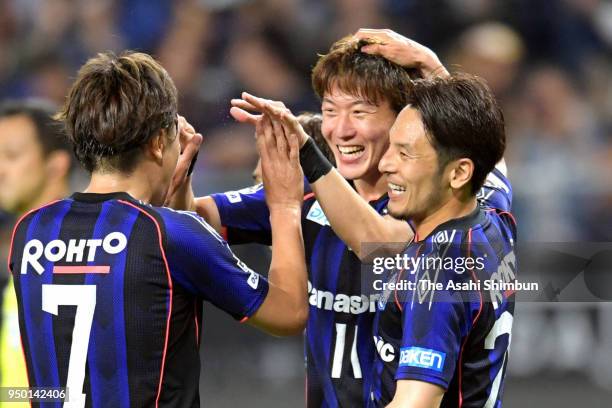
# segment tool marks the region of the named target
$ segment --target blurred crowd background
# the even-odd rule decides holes
[[[229,100],[245,90],[255,94],[284,101],[294,112],[319,110],[319,104],[310,86],[310,71],[316,60],[334,41],[363,27],[392,29],[433,49],[447,67],[479,74],[487,80],[505,109],[508,137],[507,161],[514,190],[514,205],[521,241],[572,242],[612,242],[612,1],[597,0],[0,0],[0,99],[33,97],[42,98],[61,104],[78,67],[99,51],[133,49],[151,53],[166,67],[180,91],[180,110],[205,138],[194,180],[197,195],[241,188],[251,183],[250,174],[257,160],[252,128],[234,123],[229,116]],[[517,304],[505,405],[511,407],[612,407],[612,303],[536,304]],[[303,405],[304,374],[301,339],[272,339],[238,325],[208,306],[204,314],[202,396],[204,407],[290,407]],[[241,256],[264,271],[270,256],[265,248],[247,246],[236,249]],[[1,234],[6,241],[13,218],[5,211]],[[85,176],[77,171],[72,177],[72,189],[82,188]],[[0,169],[0,190],[6,189]]]

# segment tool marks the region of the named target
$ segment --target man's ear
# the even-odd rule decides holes
[[[470,182],[472,178],[474,170],[474,164],[472,160],[467,158],[461,158],[451,162],[449,165],[452,166],[449,176],[449,180],[451,188],[455,190],[459,190]]]
[[[48,178],[56,180],[60,180],[68,177],[70,171],[71,163],[71,156],[69,152],[64,150],[56,150],[48,154],[46,161],[46,170]]]
[[[163,128],[154,136],[153,136],[147,144],[146,149],[148,154],[156,161],[161,162],[163,157],[163,153],[167,143],[166,138],[166,132]]]

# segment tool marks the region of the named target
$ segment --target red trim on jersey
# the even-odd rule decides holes
[[[461,347],[458,362],[459,367],[458,372],[459,378],[458,382],[459,396],[459,408],[461,408],[463,403],[462,386],[462,360],[464,348],[470,335],[478,320],[481,314],[484,305],[483,300],[482,293],[479,291],[480,304],[478,313],[477,314],[472,322],[472,326],[470,330],[466,336]],[[472,232],[472,228],[470,228],[468,232],[468,259],[471,254]],[[472,280],[477,282],[473,269],[471,269]]]
[[[305,201],[315,196],[316,195],[312,192],[305,194],[303,198],[304,202]]]
[[[169,301],[168,314],[166,326],[166,332],[164,344],[164,351],[163,351],[158,390],[155,402],[155,407],[157,408],[159,404],[159,400],[161,393],[165,365],[165,361],[167,354],[167,350],[170,328],[172,310],[173,294],[173,286],[169,267],[163,246],[161,230],[159,224],[155,218],[141,208],[129,202],[122,200],[117,201],[121,203],[133,207],[151,219],[155,224],[158,234],[158,241],[165,266],[169,289]]]
[[[14,240],[16,233],[16,231],[21,222],[29,215],[34,212],[40,210],[44,208],[53,205],[61,200],[56,200],[39,207],[38,207],[27,212],[20,217],[14,227],[12,232],[7,263],[7,267],[9,272],[13,272],[10,266],[12,255]]]
[[[199,338],[200,332],[198,320],[197,306],[198,306],[197,302],[194,302],[194,318],[195,322],[196,338],[196,342],[198,346],[199,344]]]
[[[83,274],[87,273],[98,274],[108,274],[110,271],[110,266],[95,266],[92,265],[88,266],[53,266],[53,274]]]
[[[239,322],[240,323],[244,323],[250,318],[247,316],[243,317]]]
[[[401,313],[402,311],[403,313],[403,309],[400,302],[399,301],[397,295],[397,290],[398,289],[394,290],[394,299],[397,306]],[[397,279],[395,283],[397,284],[401,278],[402,274],[404,271],[405,270],[401,269]]]
[[[503,211],[495,208],[492,208],[486,211],[496,211],[498,215],[508,215],[511,219],[514,225],[516,226],[517,224],[516,220],[513,214],[507,211]]]

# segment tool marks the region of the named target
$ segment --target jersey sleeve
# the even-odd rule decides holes
[[[506,176],[496,167],[492,172],[488,174],[484,184],[477,196],[477,197],[483,206],[509,212],[511,211],[512,201],[512,187],[510,182]]]
[[[227,239],[230,244],[239,244],[253,242],[267,245],[271,245],[271,227],[269,219],[269,211],[265,199],[265,195],[263,184],[235,191],[231,191],[211,195],[218,209],[222,226],[227,230]]]
[[[265,198],[265,192],[263,184],[261,184],[235,191],[230,191],[211,195],[218,209],[222,226],[226,229],[226,238],[230,245],[249,243],[257,243],[267,245],[271,245],[272,241],[271,228],[269,217],[270,215]],[[307,193],[311,191],[310,186],[305,177],[304,179],[304,192]]]
[[[470,314],[470,304],[463,299],[460,292],[446,289],[449,280],[457,276],[454,272],[440,273],[443,277],[434,281],[442,283],[444,289],[435,291],[417,290],[409,294],[402,304],[402,341],[400,347],[400,355],[395,380],[417,380],[435,384],[447,389],[454,375],[458,361],[463,337],[468,333],[471,322],[468,318]],[[419,285],[425,278],[415,276],[414,281]]]
[[[171,275],[174,281],[193,294],[211,302],[237,319],[249,317],[256,312],[263,302],[268,292],[268,283],[266,279],[253,271],[235,256],[224,239],[197,214],[161,208],[160,213],[164,221],[166,244],[166,255]]]

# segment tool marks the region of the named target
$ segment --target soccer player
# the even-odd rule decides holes
[[[44,100],[28,99],[26,100],[5,100],[0,105],[0,210],[5,211],[11,215],[11,222],[6,221],[7,234],[9,236],[16,217],[51,200],[62,198],[68,194],[72,165],[72,153],[61,126],[51,117],[57,110],[54,104]],[[0,302],[2,313],[0,336],[0,386],[27,386],[26,370],[20,343],[17,306],[12,280],[9,279],[6,286],[0,285],[5,297]],[[8,254],[9,237],[4,245],[3,239],[0,250],[3,264],[0,268],[2,280],[11,277],[5,269],[5,258]],[[22,406],[30,406],[24,402]],[[19,404],[12,404],[17,408]]]
[[[416,81],[408,97],[408,104],[400,113],[390,132],[390,145],[378,167],[388,176],[389,214],[408,221],[414,226],[415,236],[403,253],[414,262],[405,269],[393,270],[387,282],[394,283],[406,281],[415,283],[416,289],[383,291],[379,301],[374,333],[378,354],[374,369],[370,407],[497,407],[501,405],[514,310],[514,291],[508,290],[486,289],[487,282],[508,283],[516,278],[514,248],[517,227],[511,214],[512,188],[501,167],[494,167],[502,161],[505,145],[504,116],[487,85],[475,76],[457,74],[450,77]],[[316,148],[289,113],[263,100],[247,97],[247,101],[256,106],[272,119],[273,132],[278,139],[299,138],[302,145],[301,162],[315,194],[331,189],[339,202],[348,203],[352,193],[342,178],[320,154],[316,154]],[[345,215],[343,220],[337,219],[350,234],[351,224],[355,235],[360,235],[361,225],[355,223],[353,215]],[[367,216],[367,206],[358,200],[352,200],[350,212],[343,208],[344,213],[356,213]],[[429,284],[441,284],[441,289],[427,289]],[[305,150],[310,150],[306,161]],[[426,264],[424,259],[435,260]]]
[[[408,224],[385,216],[388,198],[385,178],[378,168],[378,164],[389,143],[388,132],[398,113],[404,105],[411,82],[410,74],[415,68],[422,77],[445,71],[437,57],[425,47],[388,30],[361,30],[355,37],[343,38],[332,45],[328,54],[321,57],[312,71],[313,88],[321,100],[322,118],[321,131],[334,156],[339,174],[350,181],[354,189],[351,199],[367,203],[364,211],[386,227],[376,229],[381,235],[371,234],[375,230],[363,221],[372,219],[351,210],[354,206],[337,198],[332,191],[317,198],[310,194],[305,197],[302,221],[309,277],[308,287],[310,310],[305,336],[305,350],[307,370],[307,407],[363,406],[369,400],[372,366],[375,356],[375,345],[371,334],[377,296],[363,297],[360,288],[361,242],[407,241],[413,236]],[[268,216],[263,188],[250,188],[197,199],[195,203],[199,214],[218,230],[226,232],[229,243],[256,242],[270,244]],[[362,234],[355,236],[332,227],[335,217],[353,216],[353,223],[360,226]],[[235,99],[231,113],[240,121],[248,120],[247,114],[238,108],[251,106]],[[327,211],[334,204],[342,213]]]
[[[15,280],[22,339],[31,387],[68,387],[69,401],[63,406],[146,407],[199,407],[199,360],[198,351],[203,299],[210,302],[236,318],[275,335],[301,334],[307,318],[307,279],[300,221],[303,179],[297,157],[298,143],[290,143],[282,150],[286,160],[267,160],[262,169],[264,182],[268,187],[266,198],[270,213],[270,222],[274,243],[268,281],[236,258],[224,240],[196,214],[157,207],[166,201],[171,182],[180,184],[202,139],[177,117],[177,91],[166,71],[147,54],[128,52],[118,56],[107,52],[89,60],[80,70],[60,114],[79,162],[92,174],[86,190],[27,213],[14,228],[9,267]],[[262,159],[279,150],[259,149]]]

